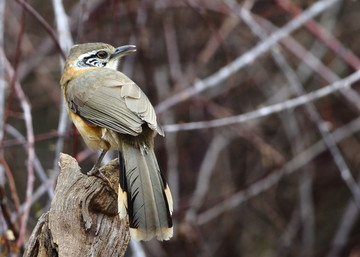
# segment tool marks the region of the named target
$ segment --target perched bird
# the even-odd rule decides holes
[[[171,217],[173,208],[171,194],[168,186],[160,171],[154,151],[154,138],[155,134],[165,135],[159,124],[153,106],[140,88],[124,74],[117,70],[119,59],[137,50],[134,45],[127,45],[115,48],[107,43],[87,43],[73,46],[70,51],[60,81],[69,116],[89,148],[103,150],[94,166],[87,174],[96,175],[102,160],[108,150],[119,150],[120,182],[118,196],[118,209],[120,218],[125,218],[128,213],[131,236],[137,240],[149,240],[154,237],[160,240],[169,240],[173,234],[172,221]]]

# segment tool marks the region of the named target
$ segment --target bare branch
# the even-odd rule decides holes
[[[5,160],[2,157],[0,160],[0,164],[2,165],[4,172],[6,175],[8,183],[10,188],[12,201],[15,207],[15,210],[16,214],[20,216],[19,211],[19,205],[20,203],[17,190],[16,187],[14,178],[8,165]],[[1,199],[0,207],[3,213],[4,218],[9,229],[11,229],[14,234],[17,239],[19,235],[19,227],[12,221],[11,216],[11,212],[9,206],[9,204],[6,204],[5,191],[5,185],[0,185],[0,191]]]
[[[233,74],[252,62],[261,55],[270,49],[275,44],[303,25],[309,20],[329,8],[340,0],[322,0],[318,1],[300,15],[295,18],[283,27],[271,35],[265,40],[256,45],[255,47],[236,59],[231,63],[225,66],[215,73],[204,79],[196,82],[194,85],[172,96],[156,106],[157,113],[161,113],[173,106],[194,96],[207,89],[217,85],[229,77]]]
[[[347,63],[355,70],[359,69],[360,65],[360,59],[348,49],[332,35],[326,31],[326,30],[313,20],[312,19],[304,25],[305,27],[331,49],[341,58]],[[276,0],[275,2],[282,8],[291,13],[295,16],[301,14],[302,10],[290,1],[286,0]]]
[[[5,93],[6,86],[5,79],[4,66],[4,61],[1,57],[0,64],[0,142],[3,142],[4,130],[4,116],[5,98],[6,94]],[[5,0],[0,0],[0,47],[1,51],[4,51],[4,20],[5,4]],[[1,152],[0,154],[2,155],[2,146],[0,146]],[[0,168],[1,169],[1,165]],[[1,170],[0,171],[1,174]]]
[[[289,50],[300,60],[324,79],[330,83],[340,79],[340,77],[325,65],[312,53],[306,49],[304,47],[291,37],[286,37],[280,42]],[[357,110],[360,110],[360,99],[359,95],[356,91],[351,88],[346,89],[341,89],[340,92]],[[266,29],[272,31],[277,28],[265,20],[258,17],[257,18],[260,22],[264,28],[268,28]],[[246,10],[241,10],[244,12]]]
[[[190,202],[190,208],[186,211],[185,219],[189,221],[194,221],[194,218],[196,218],[197,211],[199,210],[204,202],[204,199],[210,187],[210,182],[211,176],[214,170],[215,165],[218,160],[218,158],[223,149],[227,146],[233,137],[232,133],[227,133],[226,135],[220,134],[215,137],[212,141],[206,153],[198,174],[196,188]]]
[[[51,27],[45,19],[33,8],[26,2],[22,0],[15,0],[20,4],[21,4],[23,8],[33,16],[44,28],[48,33],[57,47],[58,47],[59,52],[61,55],[64,60],[65,58],[65,54],[63,50],[60,45],[59,41],[56,36],[55,33]]]
[[[330,132],[328,127],[324,125],[325,123],[317,111],[313,103],[309,101],[305,106],[306,111],[311,120],[315,123],[322,136],[324,141],[333,157],[334,161],[337,166],[344,181],[347,185],[352,193],[354,198],[360,208],[360,189],[354,179],[348,167],[342,154],[334,140]],[[289,82],[289,84],[294,92],[298,95],[304,95],[305,91],[302,85],[293,69],[292,69],[278,49],[272,48],[272,53],[274,58],[276,62],[283,72]],[[258,37],[262,39],[266,38],[266,33],[262,29],[252,18],[248,11],[247,13],[243,7],[240,12],[239,12],[241,16],[253,30]],[[308,181],[305,183],[310,183],[308,180],[308,176],[304,176],[307,178],[303,178],[303,181]],[[237,7],[237,10],[239,10],[238,6],[233,2],[233,6]],[[309,218],[309,213],[302,216]],[[309,192],[309,188],[308,188],[304,191],[305,193]]]
[[[225,126],[238,123],[246,122],[255,119],[263,117],[286,110],[287,110],[303,105],[307,103],[329,95],[342,89],[346,89],[354,83],[360,80],[360,70],[353,73],[347,77],[322,88],[289,100],[285,101],[275,104],[260,108],[260,109],[235,116],[218,119],[207,121],[194,122],[178,124],[172,124],[164,126],[164,130],[167,132],[172,132],[186,130],[204,129]]]
[[[303,226],[303,232],[304,256],[313,256],[314,242],[314,207],[312,199],[312,191],[313,177],[311,173],[311,169],[307,169],[306,172],[304,171],[301,176],[299,189],[301,218]],[[271,49],[271,53],[275,61],[287,79],[291,89],[298,95],[304,94],[305,91],[297,75],[286,60],[277,46],[275,46]],[[238,7],[234,1],[231,6],[237,6],[237,11],[248,26],[252,29],[253,33],[263,40],[267,37],[266,33],[253,18],[247,9]],[[310,101],[306,105],[306,110],[309,116],[311,117],[321,131],[322,129],[322,121],[314,106]],[[290,122],[294,122],[296,125],[291,128],[287,128],[285,131],[292,134],[294,129],[298,135],[300,133],[296,119],[291,115],[287,115],[287,120],[283,122],[285,127]],[[292,143],[292,147],[294,148],[294,154],[296,154],[305,147],[305,140],[302,136],[302,139]],[[327,132],[324,137],[326,141],[329,136]],[[288,231],[294,231],[294,228]]]
[[[163,20],[163,29],[166,46],[167,60],[169,67],[169,73],[171,81],[176,85],[182,83],[184,73],[183,75],[180,59],[180,55],[176,35],[176,31],[173,19],[173,17],[166,15]],[[179,162],[179,156],[177,138],[177,133],[165,136],[165,145],[167,152],[167,156],[168,160],[167,165],[167,171],[169,184],[171,188],[174,205],[174,210],[177,212],[180,200],[180,189],[179,176],[180,176],[178,168]],[[156,83],[157,87],[157,91],[160,99],[169,94],[171,90],[171,85],[169,84],[164,76],[158,76],[158,83]],[[176,121],[174,112],[170,111],[163,115],[164,124]]]
[[[227,211],[232,209],[237,206],[253,197],[258,195],[276,184],[282,178],[286,175],[289,175],[308,163],[321,153],[327,149],[325,144],[321,139],[320,141],[311,146],[293,158],[280,169],[273,172],[268,176],[251,185],[246,189],[239,192],[211,208],[198,215],[197,219],[197,224],[202,225],[212,220]],[[339,142],[359,131],[360,131],[360,118],[358,118],[348,124],[334,131],[333,135],[335,142]]]
[[[70,33],[71,31],[62,1],[63,0],[52,0],[56,20],[57,30],[58,36],[61,48],[65,53],[69,53],[70,47],[74,44]],[[69,125],[69,121],[66,108],[63,102],[65,99],[61,98],[60,110],[60,114],[58,126],[57,130],[60,135],[64,134],[67,129],[68,129]],[[63,150],[64,144],[64,138],[58,138],[56,145],[55,156],[53,166],[53,170],[55,173],[59,172],[58,162],[60,154]],[[61,70],[64,64],[64,59],[60,59]]]
[[[0,60],[0,142],[4,142],[4,123],[5,119],[4,118],[5,116],[4,112],[5,106],[5,99],[6,101],[5,94],[6,87],[5,78],[4,65],[4,61],[1,57]],[[5,0],[0,0],[0,47],[1,51],[4,51],[4,38],[5,32],[4,34],[5,10]],[[3,164],[0,163],[0,190],[4,190],[5,186],[5,173]],[[3,144],[1,145],[0,146],[0,158],[3,159],[3,152],[4,154],[3,148],[4,148]],[[0,196],[2,197],[1,201],[3,202],[6,197],[5,194]],[[0,229],[0,234],[2,234],[5,230]],[[10,220],[6,219],[6,217],[3,218],[6,220],[8,224]],[[0,216],[0,217],[5,215],[7,214],[4,214]]]
[[[291,245],[295,240],[296,242],[295,238],[300,227],[300,218],[298,212],[298,210],[294,210],[292,214],[291,218],[286,227],[279,240],[279,246],[278,244],[277,254],[270,255],[271,257],[280,256],[286,256],[289,254],[287,254]]]
[[[22,245],[24,238],[26,232],[27,222],[29,216],[34,183],[35,179],[34,174],[34,160],[35,156],[34,141],[34,133],[33,129],[32,120],[31,108],[29,103],[19,83],[15,81],[14,88],[18,99],[19,99],[21,107],[23,111],[27,135],[27,150],[28,154],[27,165],[27,180],[26,195],[24,212],[22,216],[19,234],[19,237],[16,244],[20,247]],[[0,54],[0,58],[4,60],[6,69],[10,76],[10,77],[14,77],[14,71],[7,60],[5,56],[3,51],[1,49]]]
[[[35,153],[34,160],[34,167],[36,172],[38,176],[42,182],[46,182],[48,179],[48,178],[44,169],[39,159]],[[6,129],[7,133],[8,133],[17,139],[18,142],[26,148],[26,138],[15,128],[9,124],[8,124]],[[54,191],[52,186],[46,184],[46,190],[48,193],[49,198],[52,199],[53,195],[54,195]],[[34,199],[31,200],[34,201]]]
[[[330,246],[330,249],[328,253],[327,257],[337,257],[341,256],[341,251],[344,247],[350,235],[350,234],[354,227],[354,223],[358,220],[359,214],[359,208],[353,200],[351,199],[348,203],[346,207],[342,218]],[[358,177],[358,184],[360,184],[360,180]]]

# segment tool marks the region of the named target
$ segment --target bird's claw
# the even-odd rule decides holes
[[[94,167],[89,171],[87,172],[82,172],[85,174],[89,176],[94,176],[99,178],[109,185],[110,187],[111,183],[110,181],[98,168]]]
[[[98,168],[93,167],[91,170],[86,173],[88,176],[95,176],[100,173],[101,173]]]

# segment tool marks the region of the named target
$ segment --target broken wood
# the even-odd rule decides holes
[[[130,238],[126,219],[120,220],[117,209],[117,194],[119,177],[118,166],[118,161],[114,160],[103,166],[100,170],[110,182],[110,185],[98,177],[84,175],[75,159],[70,156],[65,154],[61,154],[60,159],[60,164],[61,172],[58,178],[54,197],[49,211],[41,216],[29,239],[24,255],[24,257],[48,257],[57,256],[61,257],[92,256],[123,256],[127,248]]]

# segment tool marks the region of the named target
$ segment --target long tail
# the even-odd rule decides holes
[[[137,240],[143,240],[147,241],[156,236],[157,240],[169,240],[173,234],[172,221],[171,217],[172,213],[172,198],[169,188],[160,171],[154,152],[153,148],[139,149],[126,143],[122,143],[122,155],[119,151],[120,175],[120,182],[118,202],[118,207],[120,218],[124,218],[128,213],[129,219],[131,236]]]

